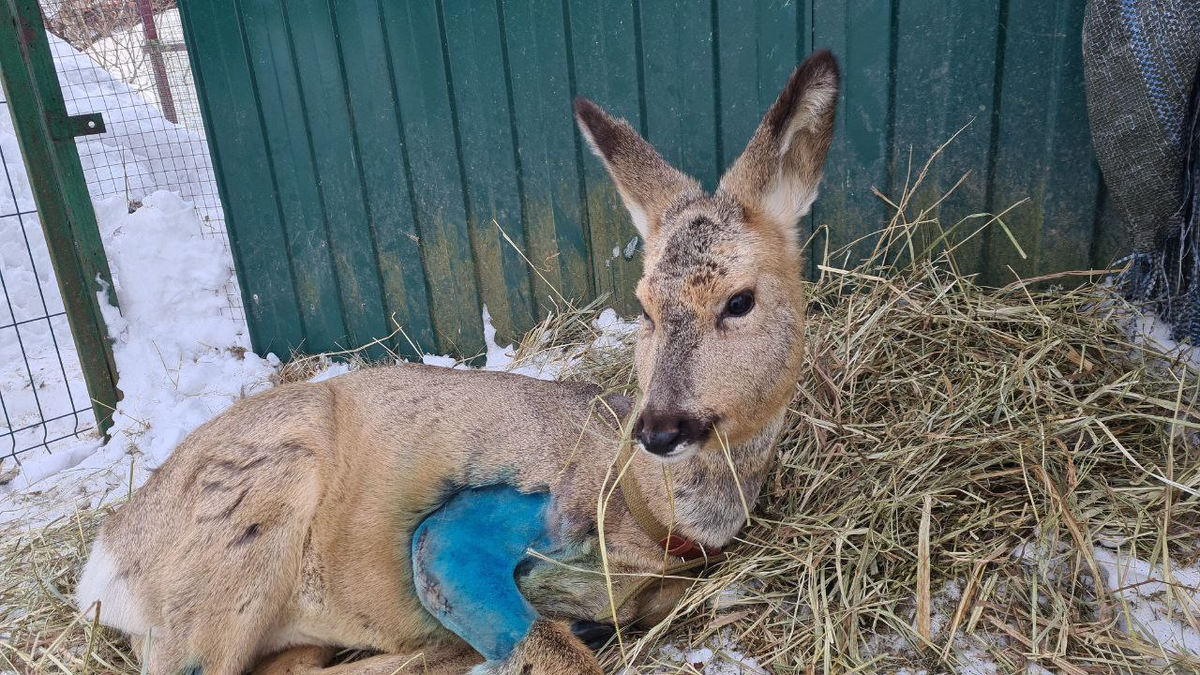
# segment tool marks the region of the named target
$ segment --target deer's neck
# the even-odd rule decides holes
[[[672,527],[673,531],[706,546],[717,547],[726,545],[746,523],[748,509],[752,510],[773,462],[776,442],[785,417],[782,410],[755,436],[743,443],[729,447],[728,457],[723,450],[700,452],[685,462],[665,466],[641,451],[635,454],[631,467],[649,506],[661,523]]]

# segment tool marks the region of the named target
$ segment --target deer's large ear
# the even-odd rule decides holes
[[[743,153],[723,176],[719,187],[745,207],[756,212],[778,226],[791,231],[801,217],[807,214],[816,198],[824,164],[833,133],[837,97],[840,85],[840,75],[836,59],[824,49],[813,54],[794,70],[779,97],[769,110]]]
[[[644,239],[652,238],[656,234],[664,211],[685,191],[700,191],[699,183],[674,168],[624,120],[612,117],[595,104],[580,96],[574,104],[578,126],[593,151],[603,162],[630,213],[635,226]]]

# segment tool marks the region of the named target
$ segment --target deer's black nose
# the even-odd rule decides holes
[[[668,454],[676,447],[679,436],[678,430],[673,427],[655,429],[654,430],[644,429],[638,435],[638,439],[647,451],[655,454],[664,455]]]
[[[701,440],[707,434],[707,425],[698,419],[678,412],[662,410],[647,406],[642,412],[635,425],[635,437],[649,453],[661,456],[668,456],[682,444]]]

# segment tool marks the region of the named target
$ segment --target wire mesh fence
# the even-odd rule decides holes
[[[140,207],[144,198],[160,190],[174,191],[194,204],[202,224],[202,234],[228,245],[224,220],[175,0],[40,0],[67,111],[72,114],[103,113],[106,133],[77,138],[77,146],[92,200],[124,199],[131,212]],[[51,449],[94,428],[93,414],[12,125],[6,102],[0,118],[0,146],[5,174],[0,189],[0,341],[0,486],[7,474],[2,460],[39,448]],[[227,313],[236,318],[244,318],[235,279],[225,290]]]
[[[94,427],[94,419],[76,351],[15,136],[6,100],[0,113],[0,159],[4,173],[0,181],[0,257],[0,399],[0,458],[15,458],[21,453],[37,447],[51,448]],[[0,484],[12,468],[0,463]]]
[[[103,134],[78,138],[79,150],[92,198],[126,197],[132,209],[139,207],[141,198],[159,189],[177,192],[198,209],[206,236],[219,239],[228,247],[225,225],[179,15],[175,0],[40,0],[68,110],[73,114],[103,112],[108,130]],[[240,296],[236,288],[228,289],[229,312],[240,316]]]

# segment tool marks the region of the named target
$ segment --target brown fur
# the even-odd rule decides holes
[[[462,673],[481,659],[424,611],[414,592],[408,553],[411,534],[420,521],[459,488],[500,483],[553,495],[554,526],[574,562],[597,569],[597,505],[631,401],[599,398],[596,388],[503,374],[406,365],[363,370],[323,382],[287,385],[245,400],[191,434],[132,500],[106,523],[81,584],[80,604],[103,601],[101,618],[149,642],[149,672],[161,674],[199,665],[206,675],[236,675],[258,664],[262,673],[305,673],[324,670],[333,646],[384,651],[384,655],[328,669],[329,674],[403,672]],[[832,128],[839,74],[832,56],[819,52],[798,68],[741,157],[712,196],[670,166],[628,125],[581,99],[576,107],[580,128],[606,165],[647,240],[645,272],[637,293],[646,311],[635,356],[646,408],[666,405],[703,419],[715,433],[668,466],[639,451],[630,467],[658,519],[703,546],[725,546],[745,522],[743,501],[753,505],[772,460],[774,444],[803,356],[803,296],[795,220],[812,203]],[[594,617],[608,607],[603,578],[594,574],[565,574],[556,566],[542,565],[519,579],[522,591],[544,617],[507,660],[487,666],[487,672],[555,675],[600,672],[593,657],[558,621]],[[638,526],[618,492],[606,509],[605,545],[614,572],[661,572],[665,553]],[[683,588],[678,583],[622,608],[621,623],[662,616]],[[743,317],[725,316],[723,309],[731,294],[753,290],[756,307]]]

